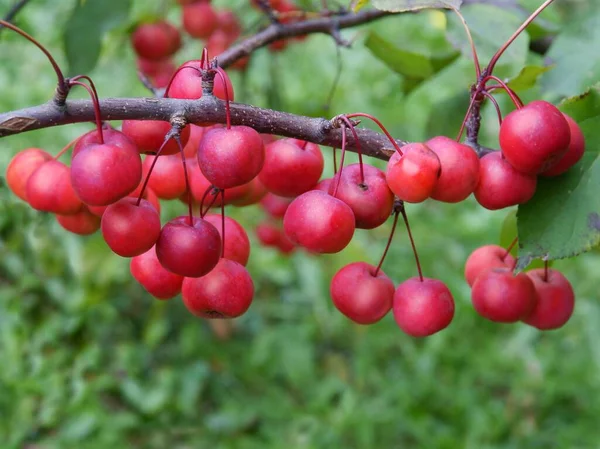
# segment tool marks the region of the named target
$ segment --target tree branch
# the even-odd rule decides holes
[[[3,20],[7,22],[12,22],[12,21],[19,12],[30,0],[20,0],[14,4],[4,17]],[[0,24],[0,30],[1,32],[3,28],[6,28],[4,26]]]
[[[209,95],[197,100],[187,100],[164,98],[108,98],[100,101],[101,120],[160,120],[171,121],[176,118],[191,123],[226,123],[224,102]],[[349,12],[284,24],[274,22],[261,31],[230,48],[218,56],[220,66],[227,67],[239,59],[276,40],[314,33],[324,33],[330,35],[339,42],[341,38],[339,34],[340,29],[357,26],[386,16],[392,13],[376,10],[366,10],[356,14]],[[260,132],[301,139],[328,146],[341,147],[342,139],[341,130],[325,118],[312,118],[241,104],[231,103],[231,120],[233,125],[247,125]],[[88,100],[74,100],[59,104],[53,101],[40,105],[0,114],[0,137],[56,126],[95,120],[93,103]],[[383,134],[367,129],[357,129],[362,151],[365,155],[387,160],[393,152],[393,147]],[[347,150],[357,151],[354,140],[348,137]],[[25,4],[29,0],[22,0],[14,9],[13,16]]]
[[[139,120],[162,120],[169,121],[173,118],[185,118],[188,122],[202,124],[226,122],[225,103],[215,97],[205,96],[198,100],[188,100],[165,98],[108,98],[100,101],[101,119],[106,121],[130,119]],[[230,103],[232,124],[250,126],[259,132],[297,138],[326,146],[341,147],[342,137],[341,130],[325,119],[308,117],[237,103]],[[74,123],[93,122],[95,118],[93,103],[89,100],[69,100],[62,108],[52,101],[36,106],[0,114],[0,137],[7,136],[29,131]],[[383,134],[367,129],[357,129],[363,154],[380,159],[387,160],[394,151],[390,142]],[[349,135],[347,149],[356,152],[355,141]],[[398,140],[400,146],[406,142]]]
[[[338,15],[334,15],[285,24],[277,23],[272,23],[261,31],[226,50],[218,56],[218,62],[221,67],[226,68],[240,59],[249,55],[257,49],[267,45],[272,42],[285,38],[309,34],[320,33],[329,34],[338,42],[340,38],[338,30],[364,24],[395,13],[377,10],[364,10],[357,13],[353,13],[349,12]]]

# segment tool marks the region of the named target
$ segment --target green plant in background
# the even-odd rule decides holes
[[[67,234],[49,214],[36,213],[4,189],[0,189],[0,352],[5,368],[0,371],[0,434],[7,447],[213,447],[596,447],[596,418],[600,408],[596,342],[598,321],[597,254],[587,252],[574,259],[554,261],[553,267],[563,271],[574,286],[578,304],[573,317],[562,330],[544,334],[524,325],[494,325],[475,316],[463,274],[464,261],[475,248],[488,242],[508,246],[516,234],[514,225],[502,224],[508,212],[486,212],[471,198],[457,205],[430,202],[407,206],[424,273],[439,277],[451,290],[457,305],[454,320],[446,331],[421,341],[401,334],[390,315],[372,327],[354,325],[331,305],[328,285],[337,271],[353,260],[379,261],[391,226],[357,232],[344,252],[317,258],[297,250],[289,256],[261,246],[250,231],[252,251],[247,267],[255,282],[255,299],[248,312],[230,327],[212,327],[188,314],[181,301],[157,302],[131,280],[128,260],[111,255],[100,235],[83,238]],[[455,137],[469,103],[468,86],[473,83],[471,52],[455,14],[428,10],[413,14],[393,15],[341,35],[354,42],[351,50],[337,48],[331,36],[313,35],[281,52],[256,50],[243,73],[229,71],[238,101],[308,115],[334,115],[363,109],[383,120],[393,136],[420,142],[437,134]],[[500,59],[497,72],[525,103],[540,98],[559,103],[559,108],[577,121],[587,139],[584,160],[565,175],[539,182],[535,197],[517,212],[521,261],[546,255],[559,259],[587,251],[597,243],[597,230],[589,228],[589,216],[597,211],[595,162],[597,74],[593,31],[598,12],[595,5],[559,1],[540,16]],[[126,42],[136,23],[160,15],[180,24],[179,6],[147,2],[102,2],[29,3],[17,16],[17,24],[48,46],[69,75],[90,73],[101,96],[148,95],[137,79],[134,58]],[[5,29],[0,36],[0,103],[3,112],[45,102],[55,87],[44,62],[27,43]],[[517,3],[505,10],[492,4],[467,4],[462,7],[483,63],[538,5],[537,1]],[[3,167],[22,148],[39,147],[56,154],[63,145],[91,128],[80,124],[5,137],[0,158]],[[398,229],[382,269],[396,282],[415,275],[407,234]],[[479,144],[497,149],[498,126],[493,106],[483,105]],[[216,9],[234,5],[245,30],[256,31],[256,21],[269,22],[250,6],[214,1]],[[233,208],[227,213],[251,230],[266,219],[259,210]],[[199,56],[204,43],[185,38],[178,62]],[[184,205],[175,201],[162,207],[163,222],[186,211]],[[508,95],[496,96],[502,111],[510,111]],[[302,7],[317,14],[322,4],[302,1]],[[332,173],[333,165],[325,150],[326,173]],[[13,2],[0,1],[7,12]]]

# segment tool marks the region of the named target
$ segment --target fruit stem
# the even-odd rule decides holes
[[[145,178],[137,201],[135,206],[139,206],[143,197],[143,195],[147,187],[150,177],[160,155],[165,146],[171,137],[164,140],[156,154]]]
[[[69,86],[76,85],[80,86],[86,89],[90,96],[92,100],[94,111],[95,118],[99,139],[100,144],[104,144],[102,125],[101,114],[98,97],[96,92],[89,86],[82,82],[76,80],[72,80],[69,82]]]
[[[209,64],[208,50],[205,46],[205,48],[203,48],[201,56],[201,68],[206,70],[207,68],[208,70]]]
[[[392,144],[397,152],[401,155],[404,155],[400,147],[396,141],[391,135],[380,121],[375,117],[369,114],[365,113],[353,113],[344,115],[349,119],[356,117],[362,117],[367,118],[371,120],[376,123]]]
[[[230,101],[230,97],[226,81],[226,77],[223,69],[219,67],[213,70],[216,70],[216,74],[218,74],[222,80],[224,89],[226,106],[226,123],[227,129],[231,129],[231,124]]]
[[[193,217],[192,198],[189,179],[187,168],[187,164],[186,159],[180,137],[179,135],[175,135],[174,138],[177,143],[181,157],[184,173],[185,187],[185,191],[187,194],[188,211],[190,223],[193,223]]]
[[[195,67],[189,66],[180,66],[171,77],[163,95],[163,98],[169,98],[168,95],[171,86],[175,78],[179,72],[185,69],[190,69],[194,70],[200,74],[202,74],[201,70]]]
[[[424,276],[423,278],[422,270],[416,247],[409,223],[407,215],[404,207],[404,203],[400,200],[398,208],[403,217],[413,252],[420,280],[422,283],[424,280]]]
[[[222,243],[221,250],[221,258],[224,258],[225,250],[225,214],[224,210],[225,204],[225,189],[221,190],[221,232],[221,245]]]
[[[58,160],[65,152],[69,150],[69,148],[75,144],[81,137],[82,136],[78,136],[67,144],[65,147],[60,150],[54,158],[54,160]]]
[[[471,48],[475,69],[476,74],[476,78],[479,79],[481,75],[481,67],[475,45],[469,28],[464,17],[456,7],[450,7],[456,14],[459,18],[464,28],[468,38]]]
[[[211,191],[215,191],[215,192],[211,201],[203,212],[202,211],[202,205],[201,208],[201,217],[204,217],[206,214],[215,203],[219,195],[220,191],[221,190],[214,187],[216,186],[211,186],[209,192]],[[204,196],[205,197],[206,196],[206,192]]]
[[[200,217],[203,218],[205,214],[204,212],[203,214],[204,207],[204,203],[208,195],[214,188],[213,184],[212,186],[211,184],[205,191],[201,199],[199,206],[200,213]]]
[[[548,282],[549,276],[549,264],[548,260],[544,260],[544,282]]]
[[[502,55],[508,47],[523,31],[545,8],[551,4],[555,0],[547,0],[534,11],[513,34],[502,46],[494,55],[491,59],[488,65],[487,69],[488,73],[492,73],[498,60]]]
[[[485,85],[486,81],[492,80],[496,81],[499,85],[500,88],[504,89],[509,96],[510,96],[511,100],[515,105],[517,109],[523,108],[523,103],[516,93],[503,81],[497,77],[493,75],[488,75],[481,81],[481,85]],[[486,93],[485,89],[481,92],[485,94]]]
[[[518,237],[515,237],[511,243],[506,249],[506,251],[502,258],[503,261],[510,253],[518,241]]]
[[[477,95],[473,94],[471,97],[470,103],[467,110],[459,131],[458,135],[456,139],[457,142],[460,142],[461,139],[468,120],[477,99]]]
[[[344,115],[339,115],[340,119],[348,126],[352,133],[354,138],[358,156],[359,160],[360,178],[360,184],[363,185],[365,180],[364,175],[363,162],[361,145],[359,139],[358,135],[356,131],[353,123]]]
[[[39,48],[45,55],[51,64],[57,76],[59,89],[65,92],[68,91],[67,83],[63,74],[59,66],[53,57],[47,49],[33,37],[24,31],[9,22],[0,19],[0,25],[1,25],[19,34],[28,40]]]
[[[503,120],[501,111],[499,105],[494,97],[490,93],[486,91],[482,91],[482,93],[485,97],[491,101],[495,108],[497,115],[500,126],[501,125]]]
[[[375,277],[377,276],[381,268],[390,247],[396,229],[399,216],[399,210],[393,210],[394,218],[392,226],[388,240],[385,248],[381,258],[377,267],[375,271],[374,276]]]
[[[338,173],[336,173],[337,179],[337,181],[332,196],[335,197],[337,193],[339,185],[340,185],[343,167],[346,149],[346,125],[342,123],[342,144],[341,149],[342,153],[340,163],[340,169]],[[334,179],[335,181],[335,176]]]
[[[337,153],[336,148],[332,147],[333,163],[334,177],[336,173],[337,175]]]

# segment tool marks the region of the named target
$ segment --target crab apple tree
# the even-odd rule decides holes
[[[347,74],[342,65],[332,87],[326,88],[317,58],[308,58],[313,86],[329,94],[321,118],[279,110],[294,90],[293,81],[278,83],[275,65],[269,68],[259,53],[278,59],[292,48],[310,44],[310,34],[327,34],[339,48],[352,46],[343,30],[427,7],[448,6],[447,18],[466,24],[458,0],[409,2],[373,2],[373,6],[334,9],[325,1],[309,11],[290,1],[241,1],[240,10],[217,6],[207,0],[178,1],[180,23],[163,17],[122,20],[129,44],[123,64],[131,66],[150,93],[145,97],[104,98],[90,75],[70,73],[77,69],[89,74],[98,57],[77,49],[72,34],[66,40],[67,73],[42,43],[6,20],[0,24],[41,50],[58,78],[54,96],[49,102],[0,113],[0,138],[54,126],[90,122],[94,126],[58,152],[53,150],[54,142],[21,149],[6,167],[6,183],[16,197],[38,211],[54,214],[64,230],[85,236],[100,231],[107,246],[119,256],[130,259],[130,274],[150,295],[163,300],[180,295],[190,314],[206,319],[235,318],[247,312],[263,293],[261,281],[253,278],[255,253],[277,251],[282,258],[305,252],[311,257],[337,253],[365,259],[374,255],[353,250],[356,240],[380,238],[381,250],[375,260],[349,260],[332,275],[329,291],[334,309],[361,326],[392,320],[410,337],[427,337],[446,329],[465,306],[445,280],[444,270],[422,262],[419,254],[442,228],[431,228],[427,234],[410,227],[411,203],[425,203],[414,210],[460,208],[464,202],[492,211],[518,206],[518,231],[509,245],[485,242],[462,261],[474,311],[487,320],[503,323],[521,322],[544,331],[565,326],[576,307],[575,294],[569,279],[548,261],[580,254],[600,242],[600,199],[593,187],[600,187],[600,170],[587,151],[597,115],[586,101],[600,97],[597,89],[558,105],[521,94],[519,87],[532,81],[518,71],[508,47],[527,52],[519,36],[553,0],[546,0],[490,51],[490,39],[482,53],[468,28],[461,30],[466,52],[457,51],[455,30],[439,37],[449,54],[413,64],[402,51],[370,29],[364,44],[374,55],[403,77],[402,96],[413,107],[426,91],[435,100],[425,127],[411,128],[423,114],[406,110],[396,115],[407,123],[385,125],[370,112],[342,112],[330,118],[339,81]],[[426,87],[438,71],[455,69],[454,59],[475,67],[459,84],[472,87],[458,93],[469,100],[460,113],[439,111],[448,106]],[[402,217],[411,257],[392,264],[386,257],[400,246],[395,228]],[[361,88],[381,89],[375,80],[362,79],[348,104],[361,104]],[[84,4],[77,6],[72,20],[91,20]],[[262,214],[262,222],[245,221],[246,210]],[[546,265],[530,272],[522,272],[537,257]],[[264,87],[268,101],[248,104]],[[508,68],[517,70],[508,81],[496,74]],[[305,111],[315,110],[317,101],[307,95]],[[71,92],[76,89],[90,99],[74,99]],[[255,19],[258,27],[248,25],[244,13]],[[185,62],[181,50],[185,47],[193,57]]]

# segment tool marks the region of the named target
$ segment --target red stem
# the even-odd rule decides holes
[[[333,153],[333,161],[334,177],[336,173],[337,175],[337,153],[336,148],[332,147]]]
[[[494,55],[491,59],[487,67],[488,73],[492,73],[498,60],[506,50],[508,47],[537,16],[548,6],[555,0],[546,0],[541,6],[532,13],[529,17],[502,46]]]
[[[484,86],[487,81],[492,80],[498,82],[500,88],[504,89],[518,109],[523,107],[523,103],[516,93],[503,81],[497,77],[493,75],[488,75],[480,82]]]
[[[0,24],[9,29],[16,32],[27,39],[39,48],[45,55],[51,64],[57,76],[58,80],[58,85],[63,88],[66,86],[65,78],[59,66],[53,57],[47,49],[33,37],[24,31],[9,22],[0,19]]]
[[[207,214],[210,209],[215,203],[219,195],[220,191],[220,189],[219,188],[215,194],[214,194],[212,199],[210,203],[206,208],[206,209],[202,214],[202,209],[201,212],[201,217],[203,217]],[[212,186],[210,187],[213,189],[216,187]]]
[[[214,186],[210,185],[205,191],[201,199],[199,206],[200,214],[201,218],[203,218],[205,214],[204,212],[203,214],[204,207],[204,203],[208,195],[214,188]]]
[[[499,124],[501,125],[503,120],[501,111],[499,105],[496,100],[490,93],[486,91],[482,91],[482,94],[492,102],[494,106],[497,113]]]
[[[201,70],[195,67],[189,66],[180,66],[171,77],[168,83],[163,96],[165,98],[169,98],[168,96],[169,90],[172,84],[172,83],[179,72],[185,69],[191,69],[196,71],[200,74],[202,74]]]
[[[423,283],[424,279],[420,262],[414,240],[412,234],[407,215],[403,205],[400,210],[401,214],[402,214],[407,231],[413,252],[420,280]]]
[[[340,169],[338,173],[336,174],[337,178],[337,180],[335,188],[332,195],[335,198],[340,184],[342,173],[344,161],[346,148],[346,137],[347,139],[346,131],[346,127],[344,123],[342,126],[342,149],[341,147],[342,154],[340,164]],[[335,176],[333,179],[335,180]]]
[[[206,69],[204,70],[208,69],[209,65],[208,49],[206,47],[204,48],[203,48],[201,56],[201,68]]]
[[[468,120],[476,100],[478,94],[476,91],[472,96],[467,110],[459,131],[458,135],[456,139],[457,142],[460,142],[461,139]]]
[[[450,8],[456,13],[460,20],[466,32],[470,44],[474,62],[476,75],[476,79],[479,79],[481,75],[481,68],[479,60],[476,49],[470,30],[467,25],[466,21],[463,15],[455,7]]]
[[[518,241],[518,237],[515,237],[511,243],[506,249],[506,251],[502,258],[503,261],[509,254],[514,247]]]
[[[359,160],[359,164],[360,174],[361,185],[364,185],[365,178],[364,177],[363,160],[362,155],[362,151],[358,135],[352,122],[348,118],[343,115],[339,116],[347,125],[352,132],[356,147]]]
[[[76,80],[72,80],[68,83],[71,85],[77,85],[85,88],[88,92],[93,102],[95,118],[99,139],[100,144],[104,144],[102,125],[101,114],[97,92],[87,85],[86,84]]]
[[[549,264],[548,260],[545,260],[544,263],[544,282],[548,282],[549,276]]]
[[[60,150],[54,158],[56,160],[58,160],[64,153],[68,151],[70,147],[74,145],[81,137],[82,136],[78,136],[67,144],[64,148]]]
[[[150,177],[158,159],[163,149],[167,143],[171,139],[165,139],[161,145],[154,158],[151,165],[147,175],[142,186],[136,205],[139,206],[143,197],[143,195],[147,187]]]
[[[226,75],[223,69],[219,67],[216,68],[216,73],[220,76],[223,83],[226,105],[226,123],[227,129],[231,129],[231,121],[230,104],[229,106],[230,101],[230,97],[226,80]]]
[[[369,114],[365,113],[353,113],[351,114],[345,114],[345,117],[349,118],[358,117],[362,117],[367,118],[371,120],[376,123],[392,144],[397,152],[401,155],[403,155],[401,148],[395,140],[379,120],[373,116]]]
[[[189,179],[187,168],[187,164],[181,140],[179,136],[175,136],[174,138],[177,143],[181,157],[184,172],[184,176],[187,196],[188,210],[189,218],[191,223],[193,223],[192,197]]]
[[[225,215],[224,211],[225,203],[225,189],[221,190],[221,202],[222,200],[221,209],[221,228],[222,234],[221,239],[222,247],[222,251],[221,257],[224,258],[225,250]]]
[[[395,212],[394,210],[394,218],[392,226],[388,240],[384,251],[377,267],[374,274],[375,278],[377,276],[381,268],[390,247],[396,229],[399,216],[397,209]]]

